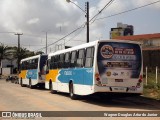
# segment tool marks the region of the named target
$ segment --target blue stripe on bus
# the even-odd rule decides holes
[[[68,69],[61,69],[59,73],[60,74],[58,78],[59,81],[63,83],[69,83],[70,80],[72,80],[74,84],[89,85],[93,85],[93,68],[73,68]]]
[[[29,78],[27,79],[31,78],[33,81],[33,79],[37,79],[37,77],[38,69],[31,69],[33,70],[28,70],[27,73],[26,78]]]

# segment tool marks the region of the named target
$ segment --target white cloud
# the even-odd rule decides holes
[[[28,19],[27,24],[31,25],[29,24],[35,24],[39,22],[39,18],[33,18],[29,20]]]
[[[16,24],[18,24],[22,22],[23,18],[22,14],[23,14],[26,8],[26,5],[24,0],[17,0],[17,2],[15,5],[15,1],[11,0],[3,0],[0,2],[2,2],[0,6],[1,22],[2,24],[3,22],[3,27],[9,31],[15,31],[19,30],[19,29]]]
[[[0,16],[1,14],[0,23],[0,30],[7,31],[22,32],[23,34],[21,44],[27,44],[31,43],[34,44],[45,44],[45,33],[41,31],[47,31],[49,30],[48,34],[48,38],[54,38],[48,40],[48,43],[52,43],[56,41],[55,37],[56,38],[60,38],[64,36],[72,31],[78,27],[86,21],[85,15],[78,7],[71,3],[68,3],[64,0],[0,0]],[[124,16],[117,19],[109,19],[109,22],[107,21],[108,19],[97,21],[90,25],[90,41],[101,38],[109,38],[109,32],[106,28],[116,27],[116,22],[125,22],[127,23],[141,20],[142,19],[134,20],[129,18]],[[112,4],[103,11],[97,18],[106,16],[132,8],[153,2],[152,0],[115,0]],[[103,8],[106,3],[111,0],[99,0],[97,1],[89,0],[90,4],[90,19]],[[86,30],[83,30],[78,36],[73,39],[79,40],[86,41]],[[85,0],[74,0],[75,4],[85,9],[84,4]],[[160,8],[160,3],[155,4],[148,7],[156,11]],[[66,38],[65,40],[69,40],[82,30],[79,30],[72,35]],[[32,34],[36,34],[38,37],[27,36],[27,33]],[[41,46],[33,47],[31,45],[29,49],[35,49],[41,48]],[[13,38],[16,44],[18,38],[14,36]],[[72,45],[76,45],[76,41],[72,41]],[[143,11],[141,8],[140,12]],[[138,23],[137,21],[137,25],[139,25]],[[153,23],[151,22],[151,24],[155,24]],[[1,33],[1,37],[3,37]],[[155,23],[158,24],[159,22]],[[8,42],[10,38],[9,37]],[[41,41],[42,38],[42,43]]]

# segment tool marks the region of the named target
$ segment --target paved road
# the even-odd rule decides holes
[[[95,97],[83,97],[78,100],[71,100],[68,94],[60,93],[55,94],[51,94],[48,90],[38,89],[31,89],[26,87],[22,87],[18,84],[10,83],[12,82],[7,82],[4,80],[0,79],[0,111],[141,111],[156,110],[160,110],[160,101],[152,100],[141,97],[127,98],[121,98],[113,99],[112,101],[108,102]]]

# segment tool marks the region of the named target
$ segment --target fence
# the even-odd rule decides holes
[[[150,68],[152,67],[145,67],[144,76],[144,83],[147,87],[148,85],[151,86],[156,86],[154,85],[160,86],[160,70],[157,66],[155,67]]]

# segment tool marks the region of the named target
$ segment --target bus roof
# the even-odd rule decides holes
[[[66,49],[57,51],[53,53],[49,53],[48,57],[49,56],[58,55],[58,54],[65,53],[76,50],[83,49],[83,48],[95,46],[97,43],[102,42],[121,42],[128,43],[141,44],[138,42],[133,41],[127,40],[129,41],[123,40],[119,40],[111,39],[109,40],[98,40],[91,42],[83,44],[76,46],[75,46],[71,48]]]
[[[41,55],[37,55],[26,58],[22,59],[21,62],[28,60],[39,58],[41,56],[48,56],[45,54]]]

